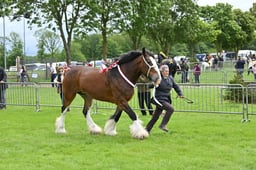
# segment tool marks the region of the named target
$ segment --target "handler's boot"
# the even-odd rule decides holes
[[[165,125],[160,125],[159,128],[164,131],[167,132],[168,132],[168,130]]]
[[[166,126],[169,121],[172,114],[173,113],[167,112],[166,112],[159,127],[160,129],[166,132],[168,132],[168,130]]]

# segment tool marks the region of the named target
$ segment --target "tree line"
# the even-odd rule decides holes
[[[38,39],[37,46],[38,49],[36,57],[29,57],[29,61],[33,59],[41,62],[65,60],[68,64],[72,61],[84,61],[114,57],[131,50],[141,49],[143,46],[156,53],[162,51],[170,56],[181,55],[185,55],[193,58],[195,53],[222,52],[223,50],[236,52],[241,49],[247,49],[256,50],[256,40],[255,36],[256,24],[256,3],[252,3],[252,7],[247,11],[242,11],[239,9],[234,9],[229,3],[218,3],[213,6],[198,6],[196,0],[142,0],[138,1],[128,0],[64,0],[50,0],[46,1],[28,0],[22,0],[16,1],[10,0],[6,0],[0,3],[0,17],[8,17],[12,20],[17,20],[25,17],[28,25],[35,25],[40,29],[36,31],[35,35]],[[0,50],[1,58],[4,56],[2,52],[7,51],[7,60],[8,66],[15,65],[15,57],[20,55],[23,62],[25,58],[21,39],[17,33],[11,33],[10,37],[1,38]],[[11,47],[8,52],[4,47],[5,41],[8,41]],[[0,65],[3,65],[3,59],[0,59]]]

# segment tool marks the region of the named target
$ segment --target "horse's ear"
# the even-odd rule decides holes
[[[145,57],[146,51],[145,46],[144,48],[143,46],[142,51],[142,52]]]

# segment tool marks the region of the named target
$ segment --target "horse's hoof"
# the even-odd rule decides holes
[[[90,134],[94,135],[98,135],[102,133],[101,132],[95,131],[90,131]]]
[[[90,134],[94,134],[95,135],[103,133],[102,132],[102,130],[99,126],[95,125],[93,127],[92,125],[89,129]]]
[[[60,134],[65,134],[66,132],[66,130],[64,129],[56,129],[55,133]]]

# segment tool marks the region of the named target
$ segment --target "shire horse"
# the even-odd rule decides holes
[[[122,111],[125,111],[133,122],[130,126],[130,132],[132,137],[140,139],[148,137],[149,133],[143,128],[142,123],[127,102],[133,97],[135,84],[140,75],[143,74],[153,81],[155,86],[159,85],[161,78],[159,69],[156,62],[153,58],[153,54],[147,51],[143,47],[142,51],[131,51],[125,54],[118,60],[107,68],[101,71],[97,68],[78,66],[72,67],[65,76],[63,82],[63,100],[62,113],[56,120],[55,127],[56,125],[56,133],[66,133],[65,126],[65,116],[71,104],[77,93],[84,99],[83,114],[86,120],[89,132],[92,134],[98,134],[102,133],[102,129],[93,120],[90,114],[90,109],[93,99],[110,102],[117,105],[115,112],[106,123],[104,129],[105,134],[113,136],[117,134],[116,125],[121,115]]]

